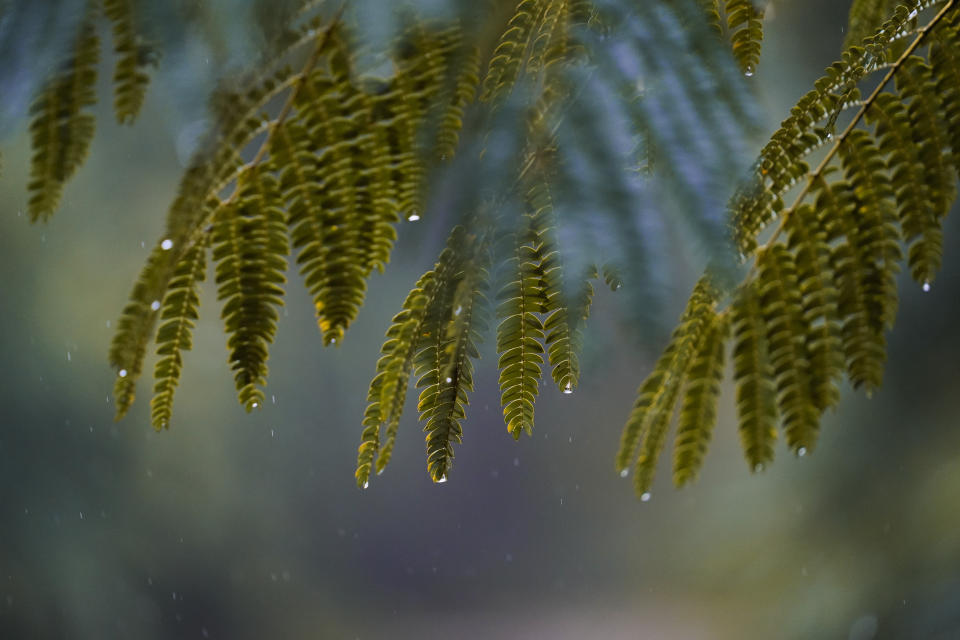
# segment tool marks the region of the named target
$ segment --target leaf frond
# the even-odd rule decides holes
[[[95,90],[100,43],[96,28],[97,4],[91,1],[88,5],[69,56],[40,91],[30,107],[31,121],[30,130],[33,152],[30,171],[28,212],[32,221],[46,221],[58,207],[64,186],[86,158],[94,134],[95,118],[89,110],[96,102]]]

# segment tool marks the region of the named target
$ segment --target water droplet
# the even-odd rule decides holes
[[[128,372],[127,371],[126,369],[121,369],[118,373],[119,377],[124,378],[122,377],[126,377]]]
[[[140,241],[140,246],[141,248],[145,248],[145,241]]]
[[[751,67],[747,67],[749,68],[745,69],[744,74],[747,77],[752,77],[754,74],[754,69]]]
[[[620,471],[620,474],[619,474],[621,478],[626,478],[629,474],[629,468],[625,468]]]
[[[446,377],[445,380],[446,383],[452,383],[452,378],[450,377]]]
[[[800,447],[797,451],[797,453],[798,457],[802,457],[806,455],[807,451],[806,447]]]
[[[173,245],[173,241],[171,239],[167,238],[162,241],[160,246],[162,250],[166,251],[171,249]]]
[[[436,481],[437,485],[438,484],[446,483],[447,481],[447,477],[448,476],[444,475],[437,480]]]
[[[255,401],[251,404],[252,409],[253,408],[257,408],[259,407],[259,403]]]
[[[275,429],[271,429],[270,432],[270,434],[272,438],[275,437]]]
[[[155,311],[159,310],[160,306],[160,301],[158,300],[154,300],[151,304],[151,310]]]
[[[931,287],[930,283],[925,281],[922,285],[922,290],[925,292],[929,292]]]
[[[572,385],[569,381],[564,388],[563,393],[568,395],[573,393]]]
[[[80,511],[79,514],[80,519],[83,520],[84,520],[84,515],[82,511]]]
[[[759,463],[754,466],[753,471],[756,473],[762,472],[764,469],[764,465],[761,463]]]
[[[67,351],[66,354],[66,358],[69,363],[70,361],[71,363],[72,359],[70,351]]]
[[[462,306],[460,306],[458,305],[454,311],[454,315],[457,316],[459,316],[462,310]]]
[[[331,338],[330,343],[331,344],[336,344],[336,338]]]
[[[413,222],[420,220],[420,216],[416,213],[411,213],[407,218],[408,221]]]
[[[274,404],[276,404],[276,396],[274,395],[271,396],[272,402]]]
[[[363,486],[362,484],[362,489],[367,489],[369,486],[369,481],[364,481]]]
[[[650,492],[644,492],[640,497],[641,501],[644,502],[649,502],[651,498],[652,497]]]

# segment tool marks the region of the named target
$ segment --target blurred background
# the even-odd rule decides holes
[[[840,409],[826,417],[817,451],[797,460],[781,444],[775,464],[763,474],[751,475],[740,451],[729,384],[721,402],[721,419],[698,483],[678,492],[664,464],[651,501],[642,504],[612,469],[623,421],[663,342],[652,338],[640,349],[625,327],[619,295],[599,288],[587,333],[583,382],[572,396],[544,386],[534,436],[514,443],[502,424],[491,339],[486,342],[451,481],[435,486],[425,472],[423,437],[411,406],[403,420],[393,462],[364,492],[355,487],[353,472],[366,391],[387,324],[418,276],[432,264],[446,230],[424,221],[404,224],[390,270],[372,279],[366,304],[342,347],[322,348],[309,299],[293,272],[273,354],[267,407],[248,416],[236,402],[213,290],[207,288],[170,431],[156,433],[149,425],[149,375],[140,381],[138,401],[128,418],[114,424],[107,346],[134,277],[163,228],[165,212],[203,121],[208,77],[244,58],[243,26],[226,23],[232,2],[209,3],[214,34],[195,34],[164,56],[142,114],[133,128],[115,126],[110,113],[109,73],[103,73],[97,133],[89,160],[66,188],[64,204],[49,224],[30,226],[25,211],[29,151],[24,122],[4,124],[0,209],[0,363],[0,638],[692,638],[960,638],[960,398],[956,395],[960,374],[960,215],[948,218],[944,268],[928,294],[903,277],[898,325],[891,339],[885,387],[871,400],[846,388]],[[772,2],[760,68],[753,78],[768,134],[840,51],[848,2]],[[697,256],[680,254],[659,267],[666,325],[674,321],[696,277]]]

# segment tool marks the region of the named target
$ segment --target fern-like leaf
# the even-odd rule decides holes
[[[205,276],[207,246],[199,244],[184,255],[177,264],[167,293],[163,301],[159,315],[161,324],[156,337],[158,359],[154,371],[154,393],[151,403],[151,420],[155,429],[160,430],[169,427],[175,390],[179,382],[183,365],[183,352],[192,349],[192,331],[198,318],[199,296],[198,288]]]
[[[746,75],[753,75],[759,62],[763,32],[763,12],[754,6],[754,0],[726,0],[725,8],[727,27],[729,31],[733,55],[740,67]]]
[[[539,314],[546,310],[546,297],[538,271],[538,258],[535,248],[521,238],[513,237],[513,254],[506,260],[507,281],[496,296],[500,303],[497,309],[497,317],[500,321],[497,330],[498,367],[500,371],[499,381],[504,418],[508,431],[516,439],[524,432],[531,436],[534,420],[534,405],[542,373],[545,333]]]
[[[96,103],[95,88],[99,55],[99,42],[95,22],[97,11],[95,2],[90,2],[82,21],[70,55],[40,91],[30,109],[32,118],[30,129],[33,151],[30,174],[28,211],[32,221],[47,220],[59,205],[63,188],[86,157],[95,129],[94,116],[87,109]]]
[[[624,474],[636,455],[635,492],[644,499],[648,499],[658,459],[666,440],[666,435],[684,380],[716,313],[717,290],[710,277],[705,275],[697,284],[670,342],[654,368],[653,372],[641,386],[635,404],[624,429],[616,463],[617,470]]]
[[[728,316],[718,314],[711,318],[691,364],[683,397],[674,447],[673,466],[673,481],[679,488],[694,479],[702,465],[717,417],[717,405],[724,368],[727,340],[729,333]]]
[[[451,278],[444,285],[444,291],[433,299],[427,309],[423,329],[422,349],[414,357],[414,375],[418,377],[416,386],[422,389],[418,402],[420,420],[425,422],[428,473],[435,482],[445,482],[454,456],[453,445],[462,442],[462,425],[469,392],[473,390],[473,360],[479,356],[477,346],[486,327],[484,290],[488,281],[486,251],[480,239],[458,226],[450,243],[461,256]]]
[[[141,109],[150,77],[145,68],[156,63],[156,52],[152,47],[145,43],[137,32],[134,22],[134,0],[104,0],[104,12],[112,25],[114,48],[117,59],[114,75],[114,109],[117,121],[121,123],[132,123]]]
[[[776,404],[775,371],[770,361],[759,292],[754,283],[748,282],[741,287],[732,308],[732,318],[734,338],[733,362],[736,387],[736,401],[740,423],[739,430],[741,441],[748,463],[753,471],[761,471],[773,458],[773,443],[776,438],[777,409]]]
[[[218,212],[212,235],[218,298],[224,302],[222,313],[228,338],[229,362],[234,372],[239,401],[249,411],[263,404],[262,386],[266,384],[268,349],[276,330],[277,308],[281,306],[286,265],[285,257],[289,252],[279,189],[274,178],[264,171],[252,170],[238,181],[238,196]]]

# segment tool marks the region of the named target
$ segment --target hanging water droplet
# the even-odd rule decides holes
[[[331,344],[336,344],[336,338],[331,338],[330,343]]]
[[[761,463],[759,463],[754,466],[753,471],[756,473],[762,472],[764,469],[764,465]]]
[[[626,478],[629,474],[629,470],[630,469],[626,468],[621,470],[619,474],[621,478]]]
[[[118,373],[119,377],[124,378],[122,377],[126,377],[128,373],[126,369],[121,369]]]
[[[254,401],[251,405],[252,408],[258,408],[259,405],[258,402]]]
[[[407,220],[411,222],[415,222],[419,220],[420,220],[420,215],[415,212],[408,215]]]
[[[573,393],[572,385],[573,384],[569,382],[568,381],[563,390],[563,393],[568,395]]]
[[[640,497],[641,501],[644,502],[649,502],[651,498],[652,497],[650,492],[644,492]]]
[[[753,67],[747,67],[744,72],[745,77],[751,77],[754,75],[754,71]]]
[[[454,311],[454,315],[456,316],[459,316],[462,310],[462,306],[458,305]]]
[[[364,481],[363,486],[362,484],[362,489],[367,489],[369,486],[369,481]]]
[[[444,475],[437,480],[436,481],[437,485],[438,484],[446,483],[447,481],[447,477],[448,476]]]
[[[446,377],[445,380],[446,383],[452,383],[452,378],[450,377]]]
[[[802,457],[806,455],[807,451],[806,447],[800,447],[797,451],[797,453],[798,457]]]
[[[151,310],[155,311],[159,310],[160,306],[160,301],[158,300],[154,300],[151,304]]]
[[[167,238],[162,241],[160,246],[162,250],[166,251],[171,249],[173,245],[173,241],[171,239]]]
[[[922,285],[922,290],[925,292],[929,292],[931,287],[930,283],[926,280]]]

